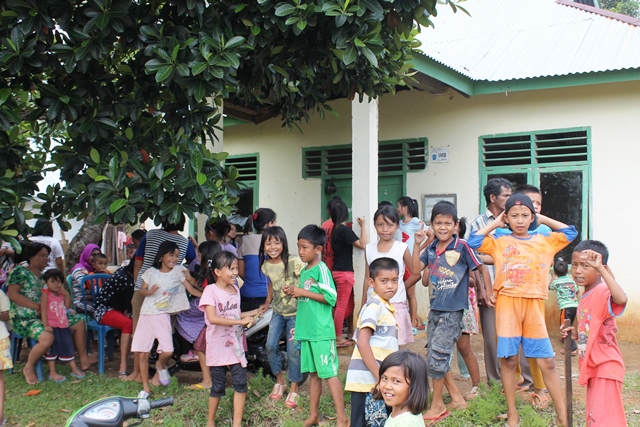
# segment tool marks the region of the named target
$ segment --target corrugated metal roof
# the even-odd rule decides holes
[[[460,11],[453,13],[448,5],[438,5],[438,16],[431,18],[436,28],[424,28],[417,38],[423,43],[419,50],[432,59],[474,80],[489,81],[499,81],[640,68],[640,27],[616,19],[558,3],[554,0],[468,0],[461,4],[471,16]]]

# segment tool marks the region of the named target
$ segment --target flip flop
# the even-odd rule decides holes
[[[337,348],[351,347],[354,346],[355,342],[351,340],[347,340],[341,343],[336,344]]]
[[[447,410],[445,412],[434,418],[423,416],[424,421],[428,422],[426,423],[427,427],[428,427],[432,426],[446,418],[451,415],[451,411]]]
[[[56,379],[50,376],[49,375],[48,379],[56,383],[62,383],[68,380],[67,379],[67,378],[63,376],[63,377]]]
[[[118,373],[118,378],[121,379],[126,378],[128,375],[129,374],[125,371],[123,371]]]
[[[191,390],[209,390],[210,388],[211,387],[207,388],[198,383],[194,384],[193,384],[186,387],[184,388]]]
[[[83,373],[78,374],[71,372],[70,375],[75,378],[78,379],[84,379],[86,376],[86,374],[82,372]]]
[[[158,370],[159,380],[160,384],[163,386],[167,386],[170,384],[171,378],[170,374],[168,370],[169,369],[163,368],[165,369]]]
[[[548,407],[550,403],[550,399],[545,395],[541,396],[535,393],[531,393],[533,405],[534,408],[539,410],[544,409]]]

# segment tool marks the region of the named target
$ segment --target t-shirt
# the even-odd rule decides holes
[[[334,231],[331,238],[332,239],[333,257],[334,263],[332,271],[354,271],[353,266],[353,243],[359,240],[359,238],[353,231],[353,230],[341,224]]]
[[[359,315],[354,338],[357,342],[361,329],[366,328],[373,329],[373,334],[368,342],[378,365],[390,354],[398,350],[398,329],[395,318],[395,311],[392,305],[383,299],[374,292],[362,308]],[[364,362],[357,346],[355,346],[347,373],[345,391],[370,393],[377,381],[374,374],[370,372]]]
[[[407,222],[400,221],[399,226],[400,231],[408,236],[407,240],[405,241],[411,254],[413,250],[415,238],[415,233],[421,229],[424,223],[417,217],[413,217]]]
[[[425,427],[425,422],[421,414],[413,414],[408,411],[395,417],[391,415],[388,417],[384,427]]]
[[[567,308],[578,307],[578,301],[577,296],[579,292],[578,286],[577,286],[570,276],[565,275],[557,278],[550,284],[549,289],[556,292],[557,303],[560,310]]]
[[[579,384],[586,386],[590,378],[604,378],[623,382],[625,373],[624,362],[616,339],[617,327],[615,319],[623,314],[626,306],[613,303],[610,292],[606,284],[602,281],[589,291],[584,293],[579,303],[577,316],[578,320],[578,351],[580,372],[579,379]]]
[[[43,289],[43,293],[47,293],[48,297],[47,315],[49,326],[53,328],[67,328],[69,326],[64,299],[64,294],[61,293],[55,294],[49,291],[49,289]]]
[[[182,283],[185,279],[184,268],[180,265],[176,265],[170,272],[162,272],[158,269],[151,267],[142,275],[142,279],[150,289],[155,285],[159,286],[158,290],[152,294],[145,297],[140,312],[141,315],[171,314],[186,310],[190,307],[185,287]]]
[[[64,253],[63,249],[58,240],[52,237],[48,236],[32,236],[28,239],[33,242],[38,242],[46,245],[52,250],[49,254],[49,259],[47,267],[42,271],[45,272],[53,268],[57,268],[56,261],[57,258],[64,258]]]
[[[469,247],[465,241],[454,235],[452,240],[442,253],[437,250],[438,239],[431,243],[421,255],[419,260],[427,266],[429,276],[430,294],[430,309],[445,311],[455,311],[468,309],[469,305],[469,271],[477,269],[482,263],[476,255]]]
[[[296,315],[297,309],[297,299],[284,293],[283,286],[298,287],[301,270],[305,268],[306,264],[301,261],[299,257],[294,256],[290,256],[288,260],[288,274],[285,275],[284,267],[284,263],[274,264],[267,261],[262,264],[262,272],[268,277],[271,282],[273,290],[273,297],[271,303],[271,308],[277,313],[283,316],[291,316]]]
[[[0,290],[0,312],[8,312],[10,309],[10,300],[2,290]],[[0,339],[8,338],[9,334],[8,329],[6,323],[0,320]]]
[[[407,303],[406,291],[402,274],[405,270],[404,255],[407,249],[407,245],[405,243],[394,241],[392,248],[389,252],[378,252],[378,242],[372,242],[367,244],[365,248],[366,258],[368,264],[381,257],[388,257],[394,259],[398,264],[400,273],[397,292],[390,300],[391,303]],[[368,293],[368,297],[371,296],[372,288],[369,288],[367,292]]]
[[[135,259],[143,261],[141,268],[136,279],[135,290],[139,290],[142,285],[142,276],[146,270],[152,266],[156,256],[159,247],[163,242],[168,241],[176,243],[179,249],[178,264],[182,264],[185,259],[190,262],[197,257],[194,247],[186,238],[178,234],[171,233],[163,230],[158,229],[148,231],[141,240],[135,255]]]
[[[206,366],[227,366],[240,363],[242,367],[247,367],[247,361],[245,355],[243,325],[226,326],[211,324],[206,313],[206,305],[215,307],[215,314],[220,317],[237,320],[241,319],[240,302],[240,292],[234,285],[235,291],[231,293],[219,288],[216,284],[204,288],[199,307],[201,311],[205,312],[205,322],[207,326],[206,335]]]
[[[334,255],[331,240],[333,236],[331,236],[334,224],[331,219],[327,219],[326,221],[321,224],[321,228],[325,231],[326,235],[326,239],[325,244],[323,248],[322,255],[322,261],[327,265],[330,270],[333,270],[334,264]]]
[[[300,274],[300,281],[298,287],[324,296],[326,303],[319,302],[306,297],[297,298],[298,302],[298,307],[294,337],[295,340],[315,341],[330,340],[335,340],[336,336],[333,319],[332,308],[336,304],[337,296],[335,285],[332,279],[331,273],[325,263],[321,261],[313,267],[303,269]]]
[[[262,236],[259,234],[244,235],[242,244],[238,250],[238,258],[244,261],[245,266],[244,283],[240,291],[241,297],[246,298],[266,298],[267,294],[267,278],[262,272],[260,267],[259,252]]]
[[[540,234],[531,234],[526,238],[522,238],[506,235],[500,237],[476,235],[477,231],[472,231],[468,243],[470,247],[489,255],[494,259],[495,273],[496,274],[493,289],[496,296],[500,294],[513,297],[547,299],[548,295],[549,271],[553,264],[554,255],[568,245],[577,235],[576,227],[571,226],[551,233],[547,236]]]

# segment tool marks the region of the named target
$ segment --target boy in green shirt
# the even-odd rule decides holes
[[[332,309],[337,299],[337,292],[327,265],[320,259],[326,239],[325,230],[315,225],[308,225],[302,229],[298,235],[298,251],[300,259],[307,263],[307,267],[301,271],[299,287],[283,287],[284,292],[297,298],[298,304],[294,339],[300,342],[301,372],[310,372],[310,415],[304,423],[304,427],[316,425],[321,421],[319,413],[319,404],[322,391],[322,379],[326,380],[336,407],[337,423],[339,427],[345,427],[350,424],[345,411],[342,386],[338,377],[338,361],[335,330],[333,320]]]
[[[551,282],[549,289],[556,292],[556,297],[560,314],[560,325],[563,329],[565,319],[570,319],[572,326],[576,317],[579,303],[577,297],[579,293],[578,286],[568,274],[568,265],[562,258],[558,258],[553,265],[554,271],[557,278]],[[577,354],[577,346],[574,340],[570,338],[571,340],[571,355],[574,356]],[[564,355],[564,348],[560,352]],[[560,342],[564,342],[563,338]]]

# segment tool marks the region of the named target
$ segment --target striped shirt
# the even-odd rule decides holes
[[[398,350],[398,328],[396,324],[393,305],[373,292],[361,310],[359,316],[355,336],[356,342],[362,328],[369,328],[373,330],[369,343],[378,365],[390,354]],[[375,375],[369,371],[364,362],[357,346],[354,349],[347,373],[345,391],[370,393],[377,382]]]
[[[178,264],[182,264],[185,258],[189,262],[196,257],[195,250],[189,241],[184,237],[179,234],[174,234],[163,230],[149,230],[141,240],[135,256],[139,260],[144,260],[135,283],[135,290],[139,291],[143,283],[142,276],[148,268],[152,267],[160,245],[166,241],[170,241],[174,242],[178,245],[179,251]]]

